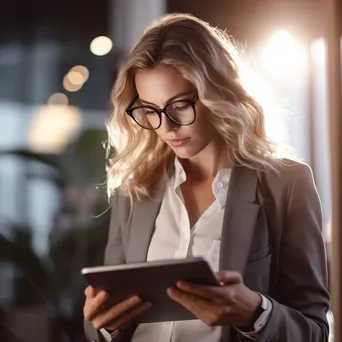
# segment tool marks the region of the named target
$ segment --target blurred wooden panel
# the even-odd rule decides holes
[[[332,260],[331,264],[332,276],[332,287],[332,303],[335,320],[335,342],[342,342],[342,264],[341,260],[342,254],[341,250],[342,246],[342,217],[341,213],[342,203],[342,179],[341,175],[342,167],[342,154],[341,149],[342,143],[341,126],[342,128],[341,69],[341,48],[340,44],[341,38],[341,25],[340,14],[342,9],[341,0],[326,0],[325,4],[326,6],[325,10],[327,49],[328,92],[328,106],[330,122],[331,144],[332,196]]]

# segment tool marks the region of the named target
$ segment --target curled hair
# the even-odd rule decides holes
[[[151,198],[166,176],[170,162],[175,154],[168,145],[159,138],[156,132],[145,130],[133,123],[125,111],[137,93],[135,85],[135,75],[138,70],[163,65],[171,66],[196,87],[200,100],[211,112],[210,119],[213,125],[228,147],[228,157],[234,163],[260,170],[270,169],[275,170],[278,160],[275,155],[275,146],[266,136],[263,109],[246,91],[241,84],[239,77],[240,60],[236,48],[226,33],[193,16],[186,14],[169,14],[149,26],[121,68],[114,87],[112,97],[114,109],[107,123],[109,143],[117,152],[110,158],[107,170],[108,194],[110,198],[115,188],[120,187],[120,192],[137,200]]]

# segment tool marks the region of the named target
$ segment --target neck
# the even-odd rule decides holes
[[[228,158],[227,149],[226,145],[221,141],[212,141],[199,153],[195,156],[191,158],[187,159],[182,159],[181,162],[186,173],[189,179],[198,180],[204,181],[207,180],[212,180],[217,174],[220,169],[227,168],[231,168],[232,164]]]

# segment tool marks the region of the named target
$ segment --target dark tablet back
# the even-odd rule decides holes
[[[113,305],[122,301],[134,295],[138,294],[144,299],[149,300],[154,304],[152,308],[141,316],[138,323],[155,322],[174,321],[196,319],[194,315],[182,306],[169,298],[166,292],[167,288],[175,285],[177,281],[182,280],[204,285],[220,286],[212,270],[207,262],[204,258],[190,258],[179,260],[169,260],[150,262],[139,264],[128,264],[117,266],[105,266],[82,269],[82,273],[91,285],[97,289],[102,289],[110,292],[110,304]]]

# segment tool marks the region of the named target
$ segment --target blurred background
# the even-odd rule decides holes
[[[151,21],[168,12],[184,12],[191,13],[223,29],[233,36],[243,51],[247,67],[243,75],[243,82],[250,92],[265,106],[268,134],[279,143],[279,153],[292,156],[307,163],[312,167],[324,210],[324,231],[330,264],[331,260],[331,228],[332,196],[329,139],[328,84],[326,24],[324,1],[314,0],[100,0],[48,1],[33,0],[24,2],[14,1],[2,3],[0,13],[0,341],[42,341],[84,342],[82,311],[85,283],[80,275],[81,267],[102,264],[108,226],[108,208],[105,185],[105,119],[110,109],[110,92],[120,63],[144,29]]]

